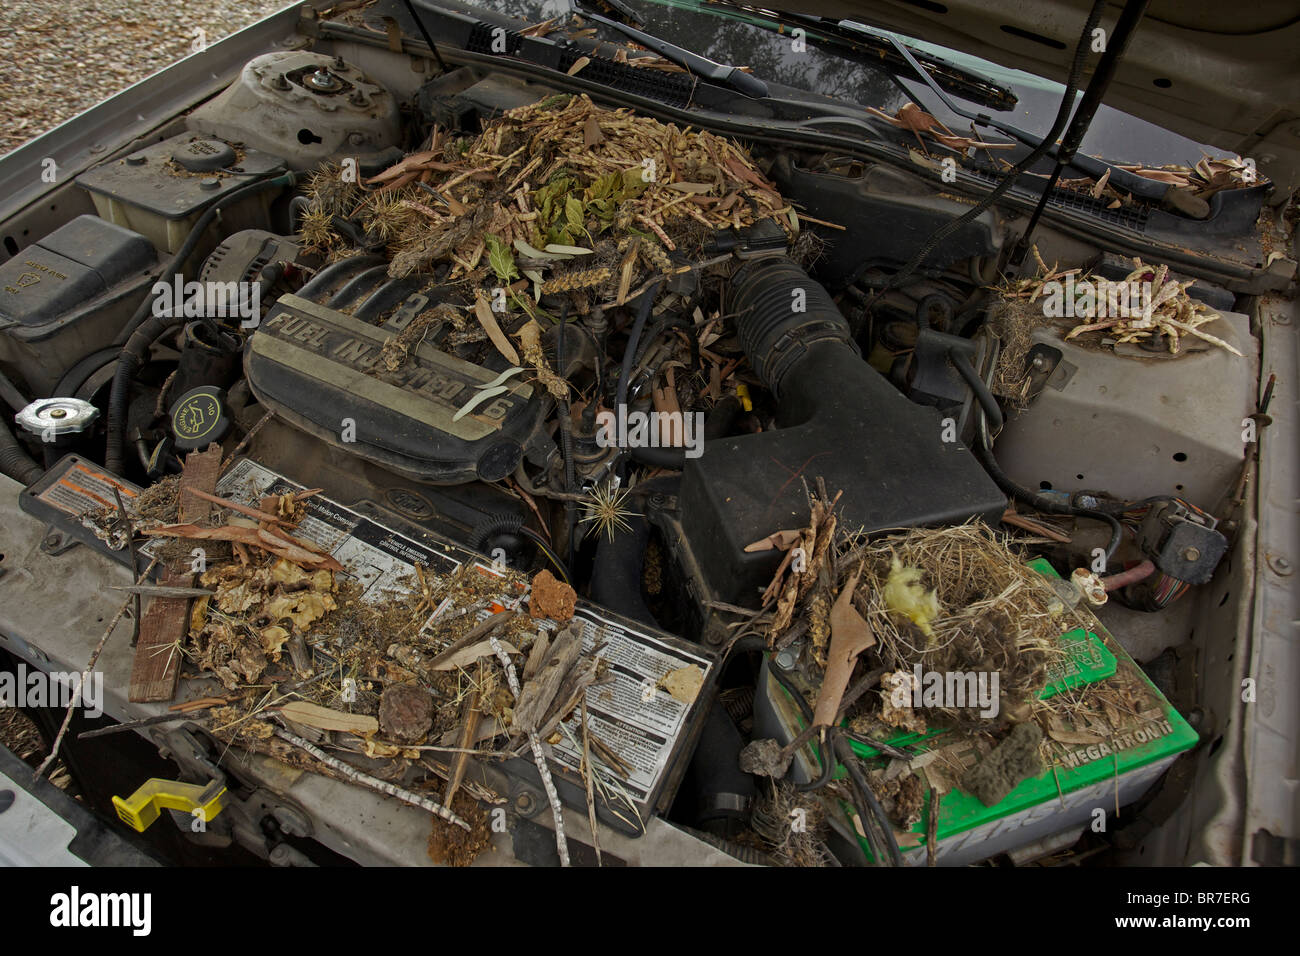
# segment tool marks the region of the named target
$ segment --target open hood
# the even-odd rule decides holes
[[[1245,5],[1196,0],[1152,0],[1106,96],[1106,103],[1190,138],[1254,158],[1260,170],[1277,184],[1283,197],[1300,182],[1300,77],[1296,67],[1300,38],[1300,4],[1294,0],[1259,0]],[[1091,7],[1089,0],[946,0],[942,3],[926,0],[813,0],[800,6],[800,12],[851,20],[916,37],[1001,64],[1064,82],[1070,56]],[[1101,26],[1109,32],[1123,6],[1111,1],[1102,15]]]

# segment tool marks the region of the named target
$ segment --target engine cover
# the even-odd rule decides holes
[[[380,358],[383,345],[394,333],[296,295],[283,295],[274,304],[246,347],[244,367],[252,392],[260,402],[293,425],[329,443],[413,479],[442,484],[500,480],[513,472],[521,460],[523,447],[539,423],[543,408],[532,386],[513,379],[507,382],[507,390],[456,421],[452,416],[497,375],[422,343],[410,350],[402,366],[390,372]]]

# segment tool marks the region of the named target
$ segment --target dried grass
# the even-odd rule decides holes
[[[1049,584],[1008,547],[1008,541],[980,521],[972,521],[958,526],[914,529],[841,552],[837,565],[845,575],[861,564],[863,573],[855,594],[855,605],[873,630],[878,642],[875,651],[886,668],[911,672],[918,663],[925,672],[999,672],[1001,698],[1000,716],[1013,718],[1028,712],[1048,681],[1048,665],[1063,653],[1058,638],[1070,625],[1060,601]],[[903,614],[887,606],[884,591],[895,561],[922,572],[921,585],[936,592],[941,611],[929,624],[929,636]],[[938,724],[988,730],[990,722],[974,707],[926,710],[939,716]]]

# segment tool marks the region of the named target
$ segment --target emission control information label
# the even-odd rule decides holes
[[[615,619],[596,608],[579,603],[574,620],[581,626],[584,652],[599,652],[609,666],[607,679],[587,691],[588,731],[621,765],[615,768],[597,754],[593,761],[603,775],[613,777],[646,818],[685,729],[693,701],[708,675],[711,659]],[[363,587],[362,600],[381,602],[390,593],[407,590],[418,565],[447,576],[474,556],[451,546],[422,544],[318,494],[305,500],[307,516],[292,533],[332,554]],[[237,462],[218,483],[218,495],[256,507],[264,497],[305,489],[247,458]],[[577,774],[582,758],[580,721],[575,713],[550,749],[555,767]],[[528,590],[512,594],[503,579],[500,598],[476,613],[481,618],[505,608],[522,609]],[[459,611],[449,599],[434,610],[422,633],[439,617]],[[499,577],[489,564],[476,560],[475,569],[486,576]],[[672,674],[671,691],[660,685]]]
[[[139,494],[135,487],[87,463],[77,462],[69,467],[64,474],[37,495],[41,500],[74,516],[101,509],[116,509],[115,488],[121,494],[124,504],[135,498]]]

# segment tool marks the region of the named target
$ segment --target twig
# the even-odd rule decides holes
[[[34,779],[40,779],[56,758],[62,741],[69,728],[76,705],[81,696],[82,687],[85,677],[93,671],[99,657],[113,631],[133,600],[138,600],[138,595],[131,595],[125,600],[109,623],[94,649],[84,672],[78,674],[77,681],[66,710],[62,724],[52,745],[50,753],[35,771]],[[142,583],[160,560],[155,556],[135,583]]]
[[[268,421],[273,417],[273,412],[267,411],[261,419],[256,422],[240,442],[236,446],[222,464],[220,471],[224,472],[239,454],[243,452],[251,441]]]
[[[586,788],[586,798],[589,824],[598,867],[603,866],[597,834],[597,824],[595,808],[594,783],[595,772],[591,762],[590,738],[588,730],[588,722],[585,695],[581,703],[581,725],[583,736],[583,745],[582,768],[584,772],[584,780]]]
[[[351,781],[397,798],[409,804],[425,809],[439,817],[468,831],[472,829],[468,823],[448,809],[421,795],[373,777],[355,769],[345,762],[331,756],[305,740],[280,728],[275,728],[274,732],[280,738],[301,749],[343,775]]]
[[[242,504],[238,502],[211,494],[192,487],[188,492],[201,499],[216,504],[259,521],[264,521],[276,524],[285,524],[289,522],[275,514],[265,512]]]
[[[79,734],[77,739],[89,739],[158,724],[172,722],[187,721],[207,714],[210,708],[202,708],[185,712],[162,714],[136,720],[124,722],[108,727],[86,731]]]
[[[557,851],[562,867],[568,867],[570,862],[564,828],[562,807],[541,746],[541,742],[536,732],[530,732],[528,736],[534,759],[550,804],[555,824]],[[488,637],[492,647],[505,670],[509,687],[517,702],[522,690],[514,665],[494,634]]]

